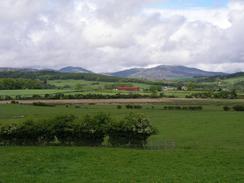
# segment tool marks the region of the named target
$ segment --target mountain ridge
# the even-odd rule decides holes
[[[65,67],[64,67],[58,70],[59,72],[68,73],[93,73],[93,72],[88,70],[81,67],[67,66]]]
[[[160,65],[155,67],[149,68],[133,68],[120,71],[116,72],[106,73],[96,73],[98,74],[107,75],[124,78],[134,78],[138,79],[155,80],[163,80],[172,79],[185,78],[206,77],[223,76],[230,75],[225,73],[220,72],[216,72],[206,71],[196,68],[182,66]],[[95,73],[91,71],[80,67],[67,66],[60,69],[44,69],[26,68],[22,68],[0,67],[0,71],[15,71],[32,72],[46,70],[50,70],[63,73]]]
[[[181,66],[160,65],[155,67],[149,68],[134,68],[116,72],[110,73],[110,75],[120,77],[132,78],[136,78],[154,80],[172,79],[181,78],[187,78],[202,77],[206,77],[222,75],[226,75],[226,73],[218,72],[205,71],[200,69],[190,67],[182,66]]]

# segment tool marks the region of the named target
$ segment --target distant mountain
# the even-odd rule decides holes
[[[116,72],[110,74],[110,75],[118,77],[129,77],[134,75],[134,74],[143,72],[145,69],[143,68],[132,68],[134,69],[130,69]]]
[[[65,67],[59,70],[59,72],[68,73],[93,73],[90,71],[80,67],[76,67],[68,66],[69,67]]]
[[[127,70],[117,72],[113,73],[109,73],[113,76],[131,78],[136,78],[152,80],[174,79],[180,78],[184,78],[203,77],[207,77],[221,75],[225,75],[225,73],[204,71],[199,69],[182,66],[175,66],[162,65],[155,67],[146,69],[144,68],[135,68]]]

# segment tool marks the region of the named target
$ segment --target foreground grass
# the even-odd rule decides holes
[[[169,111],[163,110],[163,105],[144,105],[142,110],[129,110],[124,107],[118,110],[115,105],[87,105],[73,106],[40,107],[29,105],[0,105],[0,125],[13,122],[21,122],[27,119],[45,119],[61,114],[73,114],[80,117],[86,114],[92,114],[100,112],[104,112],[111,113],[112,118],[119,119],[131,111],[143,113],[150,118],[154,126],[159,129],[159,134],[151,137],[149,140],[149,145],[161,144],[168,141],[175,142],[175,147],[158,150],[143,150],[114,148],[94,147],[0,147],[0,183],[42,183],[46,183],[111,182],[177,182],[181,183],[196,182],[244,182],[244,125],[243,121],[244,117],[244,112],[224,112],[222,106],[214,105],[203,105],[203,111]]]
[[[74,147],[2,147],[0,150],[0,182],[5,183],[10,183],[15,182],[22,183],[49,182],[53,183],[100,182],[188,182],[242,182],[244,179],[243,171],[244,157],[242,152],[231,150],[185,150],[146,151],[141,150],[102,148]]]

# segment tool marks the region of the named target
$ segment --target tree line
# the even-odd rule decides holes
[[[130,82],[135,83],[133,82],[142,83],[157,85],[162,85],[162,82],[159,82],[139,79],[129,78],[122,78],[106,75],[91,73],[63,73],[55,71],[43,70],[39,71],[0,71],[0,78],[16,78],[31,79],[50,80],[65,80],[69,79],[80,80],[94,81],[113,82]]]
[[[39,80],[25,79],[4,78],[0,78],[0,90],[7,90],[24,89],[47,89],[55,87],[48,84],[44,81]]]
[[[200,93],[194,93],[186,96],[186,98],[212,98],[227,99],[236,99],[237,97],[237,95],[236,90],[226,91],[220,90],[222,91],[212,91]]]
[[[7,96],[9,95],[0,96],[0,100],[33,100],[52,99],[56,100],[63,99],[128,99],[145,98],[160,98],[163,96],[157,95],[149,95],[132,93],[126,94],[119,94],[121,93],[115,94],[110,94],[112,95],[106,94],[69,94],[65,95],[64,93],[57,93],[55,94],[36,95],[28,96],[24,96],[20,95],[14,96]]]

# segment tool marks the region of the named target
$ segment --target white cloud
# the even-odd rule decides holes
[[[0,66],[27,67],[35,66],[48,67],[61,67],[67,65],[81,66],[92,70],[105,72],[132,67],[146,67],[151,65],[166,64],[195,66],[203,69],[230,72],[244,70],[244,38],[243,34],[244,30],[244,5],[243,1],[232,0],[226,8],[211,9],[203,8],[187,9],[183,10],[165,9],[166,10],[146,8],[146,3],[150,3],[150,0],[125,0],[121,1],[117,0],[72,0],[68,1],[64,0],[10,0],[0,2]]]

